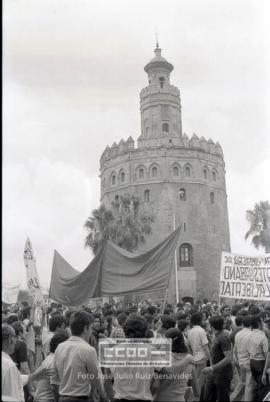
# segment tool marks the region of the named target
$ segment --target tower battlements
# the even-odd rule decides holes
[[[182,138],[168,138],[167,136],[156,138],[144,139],[141,135],[138,139],[138,146],[136,149],[134,139],[130,136],[127,141],[122,140],[117,144],[114,142],[111,147],[107,146],[100,158],[100,170],[102,171],[105,166],[110,164],[110,160],[113,164],[116,157],[119,161],[122,155],[126,160],[125,155],[131,152],[135,153],[138,151],[151,150],[151,154],[154,155],[156,149],[157,158],[160,155],[159,148],[168,148],[168,150],[176,149],[183,156],[186,150],[187,155],[191,155],[192,151],[200,152],[204,158],[213,160],[213,157],[218,157],[223,163],[223,151],[221,146],[218,141],[215,143],[211,138],[207,140],[202,136],[200,138],[194,133],[190,139],[185,132]]]
[[[150,86],[152,85],[146,87],[141,90],[140,95],[141,99],[149,95],[150,94],[155,94],[159,93],[160,94],[162,93],[167,94],[171,94],[176,96],[180,96],[180,92],[178,88],[175,86],[168,84],[164,84],[163,88],[158,88],[154,85]]]

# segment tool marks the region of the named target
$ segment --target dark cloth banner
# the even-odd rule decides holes
[[[96,298],[106,296],[114,296],[123,295],[131,293],[145,293],[160,289],[164,289],[168,287],[171,271],[174,261],[174,254],[177,244],[180,231],[180,226],[165,239],[152,249],[139,255],[131,253],[117,246],[108,240],[105,245],[98,253],[85,270],[81,273],[76,270],[55,250],[51,279],[50,292],[49,297],[58,302],[65,305],[77,306],[88,303],[91,298]]]

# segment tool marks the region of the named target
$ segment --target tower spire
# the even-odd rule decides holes
[[[156,48],[159,48],[158,35],[157,31],[157,27],[155,28],[156,38]]]

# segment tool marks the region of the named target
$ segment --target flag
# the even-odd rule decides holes
[[[36,267],[36,261],[34,257],[32,245],[29,238],[27,238],[27,239],[24,251],[24,263],[26,268],[27,280],[27,285],[33,298],[34,304],[34,306],[41,305],[45,304],[44,303],[43,297],[42,293],[39,279]]]
[[[96,298],[106,296],[117,296],[132,293],[146,293],[156,290],[167,289],[174,260],[174,254],[177,244],[180,232],[180,228],[178,228],[159,244],[150,250],[139,255],[131,253],[117,246],[108,240],[85,270],[81,273],[76,270],[55,250],[52,272],[50,290],[50,298],[63,304],[76,306],[88,303],[91,298]]]

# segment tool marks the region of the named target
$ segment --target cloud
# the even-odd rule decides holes
[[[231,248],[233,253],[256,255],[265,253],[263,249],[256,250],[250,243],[251,239],[245,241],[244,238],[245,234],[249,228],[249,225],[245,215],[246,210],[253,209],[255,203],[259,203],[261,201],[270,201],[269,175],[270,167],[270,154],[269,158],[262,161],[254,167],[249,175],[240,174],[236,171],[228,169],[227,178],[228,207],[229,211],[230,232],[231,238]]]
[[[42,282],[49,283],[54,249],[56,249],[79,270],[85,268],[92,257],[90,251],[84,249],[84,239],[86,232],[83,228],[84,223],[93,208],[98,205],[98,177],[87,177],[80,169],[59,161],[54,163],[44,158],[40,160],[31,159],[28,163],[6,166],[4,173],[4,183],[5,187],[4,200],[4,207],[5,213],[3,218],[4,240],[3,248],[4,256],[4,275],[9,279],[15,277],[23,281],[25,280],[25,270],[23,262],[23,252],[26,239],[29,235],[32,242],[37,258],[38,271]]]

